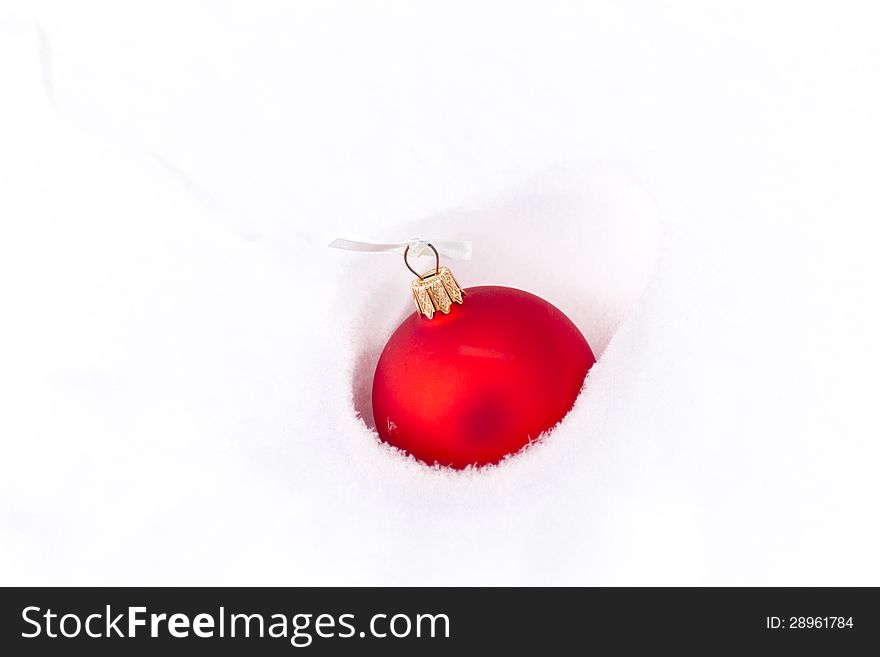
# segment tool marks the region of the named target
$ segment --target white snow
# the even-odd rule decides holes
[[[876,10],[773,2],[710,7],[700,2],[655,3],[351,3],[257,1],[226,5],[183,2],[0,4],[0,584],[880,584],[877,467],[878,276],[880,45],[875,38]],[[415,236],[473,240],[474,261],[449,264],[463,285],[507,284],[541,294],[573,317],[600,357],[574,410],[547,440],[494,469],[460,473],[427,468],[384,447],[369,429],[369,378],[379,349],[410,307],[408,274],[398,257],[337,252],[323,246],[335,235],[395,242]]]

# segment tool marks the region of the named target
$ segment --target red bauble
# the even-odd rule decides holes
[[[437,313],[431,320],[414,313],[400,325],[389,340],[377,364],[372,391],[372,401],[377,430],[382,439],[425,462],[458,468],[495,463],[522,447],[559,422],[572,407],[595,357],[582,333],[560,310],[541,298],[518,289],[496,286],[482,286],[467,289],[463,305],[454,305],[448,314]]]

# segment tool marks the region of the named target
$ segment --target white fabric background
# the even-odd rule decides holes
[[[880,584],[877,468],[878,274],[880,54],[873,3],[478,3],[178,2],[137,3],[2,3],[0,11],[0,584]],[[463,284],[503,283],[542,294],[574,318],[601,356],[574,411],[545,443],[490,471],[459,473],[428,469],[383,448],[359,418],[374,356],[408,308],[408,274],[395,257],[334,252],[321,246],[335,234],[394,242],[414,236],[473,239],[475,261],[451,265]]]

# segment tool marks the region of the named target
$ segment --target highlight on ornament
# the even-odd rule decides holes
[[[336,240],[330,246],[351,250],[403,254],[404,264],[417,278],[410,283],[416,310],[397,327],[386,344],[376,366],[372,387],[372,404],[377,432],[382,440],[428,464],[459,469],[494,464],[521,450],[559,423],[573,406],[595,358],[588,342],[574,323],[559,309],[540,297],[518,289],[495,285],[461,288],[450,268],[440,265],[440,255],[470,257],[469,243],[444,242],[441,247],[419,239],[400,244],[377,244]],[[432,253],[435,267],[421,274],[411,267],[409,258]]]

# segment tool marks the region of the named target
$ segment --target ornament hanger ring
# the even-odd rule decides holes
[[[412,268],[409,263],[407,257],[410,249],[410,245],[407,245],[404,251],[403,256],[406,267],[421,280],[423,280],[427,277],[421,275]],[[427,243],[427,245],[433,252],[435,256],[435,271],[433,275],[439,275],[439,254],[436,248],[431,243]]]

